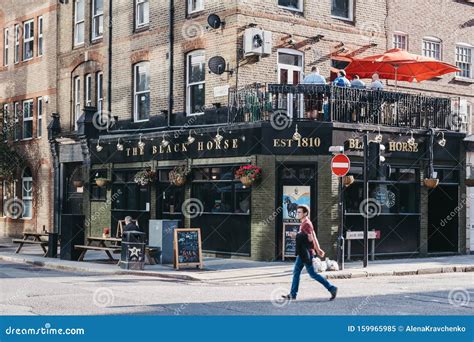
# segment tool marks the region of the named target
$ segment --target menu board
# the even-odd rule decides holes
[[[181,267],[193,267],[202,268],[202,253],[201,236],[201,232],[200,228],[176,228],[174,231],[174,247],[175,255],[174,260],[175,268],[178,269]]]
[[[299,223],[284,223],[283,226],[283,251],[282,255],[283,261],[284,259],[289,257],[294,258],[296,255],[296,235],[299,229],[300,225]]]

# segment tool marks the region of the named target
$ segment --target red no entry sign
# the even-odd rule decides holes
[[[342,177],[346,175],[350,169],[350,161],[348,157],[344,154],[339,154],[335,156],[334,156],[331,162],[331,169],[333,174],[339,177]]]

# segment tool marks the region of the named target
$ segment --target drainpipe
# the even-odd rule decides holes
[[[112,28],[113,24],[113,15],[112,13],[113,9],[112,0],[109,0],[109,28],[108,35],[109,33],[108,46],[108,87],[107,91],[108,103],[107,109],[110,116],[111,115],[112,97],[112,50],[113,32]],[[107,125],[107,132],[109,128],[108,126],[110,125]]]
[[[428,130],[429,136],[429,146],[428,144],[429,152],[429,164],[427,169],[427,173],[428,173],[426,178],[433,178],[434,171],[433,162],[434,157],[433,155],[434,145],[434,141],[435,131],[434,129],[430,127]]]
[[[168,102],[167,125],[168,129],[171,124],[171,117],[173,109],[174,99],[173,101],[174,92],[173,94],[174,80],[173,82],[174,74],[174,14],[175,16],[174,0],[170,0],[169,5],[169,65],[169,91]]]

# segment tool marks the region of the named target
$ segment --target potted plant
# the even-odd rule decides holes
[[[432,189],[437,187],[439,183],[439,179],[435,178],[425,178],[424,180],[424,184],[427,188],[431,188]]]
[[[100,177],[96,178],[95,177],[95,181],[97,185],[97,186],[101,187],[105,187],[108,183],[110,181],[106,178]]]
[[[137,172],[137,173],[134,178],[134,182],[142,186],[145,186],[153,182],[156,178],[156,171],[152,170],[144,170]]]
[[[182,186],[186,183],[186,179],[189,173],[190,173],[190,169],[185,165],[180,165],[182,166],[176,166],[173,170],[169,172],[169,179],[172,184],[176,186]]]
[[[259,181],[261,178],[262,173],[262,169],[259,167],[252,165],[248,164],[250,165],[245,165],[240,167],[236,172],[235,174],[236,178],[240,180],[243,185],[247,187],[251,186],[254,182]]]

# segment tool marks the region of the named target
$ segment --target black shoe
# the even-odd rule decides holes
[[[330,291],[331,295],[330,301],[334,300],[336,298],[337,294],[337,292],[338,288],[336,286],[334,289]]]
[[[291,295],[292,294],[287,294],[289,295],[282,295],[282,299],[283,298],[287,300],[296,300],[296,297]]]

